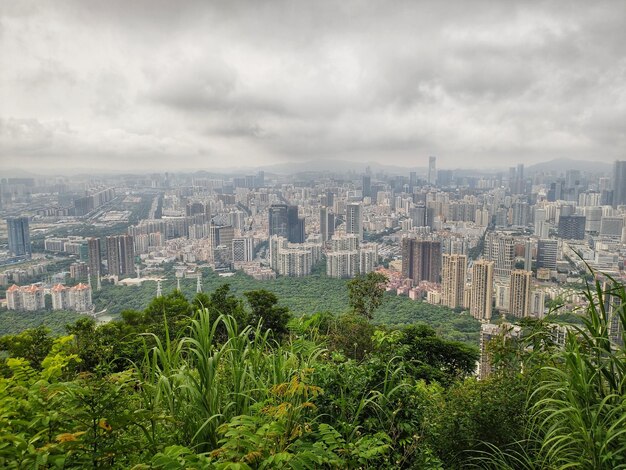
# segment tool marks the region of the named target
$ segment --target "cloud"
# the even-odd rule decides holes
[[[502,166],[564,156],[609,160],[625,157],[626,87],[626,5],[621,2],[552,2],[448,2],[318,1],[223,2],[146,0],[94,2],[68,0],[56,2],[26,1],[0,7],[0,69],[7,72],[0,75],[0,167],[19,156],[25,167],[61,156],[68,166],[89,161],[93,168],[109,166],[114,162],[141,170],[149,160],[152,168],[208,169],[213,166],[261,165],[290,160],[339,157],[361,162],[364,158],[407,166],[424,165],[429,154],[439,155],[442,166]]]

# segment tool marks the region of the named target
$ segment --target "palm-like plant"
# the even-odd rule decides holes
[[[588,285],[585,294],[588,304],[582,315],[582,326],[574,326],[568,331],[563,348],[549,351],[535,350],[528,356],[539,376],[539,384],[529,394],[528,404],[530,417],[527,430],[527,440],[511,451],[483,452],[472,459],[477,466],[495,468],[558,468],[611,469],[626,468],[626,347],[626,292],[622,284],[607,276],[607,281],[596,280],[593,285]],[[536,368],[537,357],[541,357],[544,367]]]

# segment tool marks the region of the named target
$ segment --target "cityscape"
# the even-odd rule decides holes
[[[224,2],[200,0],[23,0],[0,2],[0,469],[254,470],[497,470],[626,469],[626,1],[370,0],[231,0]]]
[[[437,169],[437,157],[430,156],[425,170],[396,174],[367,169],[341,174],[307,172],[300,175],[267,174],[262,170],[250,175],[173,174],[127,175],[121,187],[118,177],[10,178],[2,180],[2,214],[6,222],[7,244],[1,259],[0,283],[5,293],[4,308],[19,311],[45,311],[47,295],[52,310],[74,310],[107,320],[120,314],[92,301],[93,293],[113,284],[131,289],[146,282],[157,296],[167,278],[190,283],[202,292],[202,270],[208,268],[226,278],[238,271],[257,280],[270,282],[278,276],[290,277],[325,276],[344,280],[375,271],[387,276],[386,291],[422,303],[444,306],[482,322],[483,337],[493,333],[493,320],[535,317],[576,312],[588,301],[580,291],[593,270],[623,282],[626,253],[626,161],[616,161],[610,173],[597,173],[573,169],[562,172],[528,171],[522,163],[504,172],[470,176],[460,171]]]

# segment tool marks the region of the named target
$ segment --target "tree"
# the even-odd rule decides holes
[[[0,351],[7,351],[10,357],[27,359],[33,369],[41,369],[41,363],[50,351],[53,343],[53,339],[50,335],[49,329],[42,325],[35,328],[26,330],[16,335],[8,335],[0,338]]]
[[[436,380],[444,385],[448,385],[474,372],[479,355],[476,349],[459,342],[446,340],[439,337],[430,326],[417,324],[403,328],[396,353],[403,355],[407,367],[411,368],[414,377],[428,381]]]
[[[253,291],[245,292],[244,294],[251,308],[251,312],[248,322],[251,326],[256,326],[261,319],[264,328],[269,329],[278,337],[288,333],[287,325],[291,317],[288,308],[276,305],[278,302],[276,295],[266,290],[261,289]]]
[[[354,313],[369,319],[373,319],[373,313],[382,303],[386,285],[388,281],[387,277],[381,273],[371,272],[365,275],[360,275],[348,282],[349,305]]]

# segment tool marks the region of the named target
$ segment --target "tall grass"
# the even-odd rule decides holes
[[[144,363],[139,368],[145,383],[143,390],[144,402],[153,412],[160,409],[173,419],[173,424],[163,420],[153,420],[153,429],[145,433],[152,436],[159,436],[159,426],[176,426],[179,444],[193,448],[197,452],[206,452],[218,448],[218,428],[236,416],[248,414],[254,404],[266,400],[273,386],[289,382],[299,370],[310,365],[322,350],[310,344],[293,343],[283,347],[271,339],[271,331],[265,330],[260,322],[255,328],[248,326],[240,331],[235,319],[229,316],[220,316],[212,322],[208,309],[200,309],[195,315],[188,329],[181,338],[170,338],[167,328],[164,342],[155,337],[155,346],[149,350],[146,346]],[[225,330],[227,339],[221,345],[216,341],[218,329]]]
[[[567,334],[563,348],[552,350],[544,367],[539,370],[540,382],[529,394],[528,404],[530,419],[527,426],[527,439],[514,450],[486,452],[476,456],[472,462],[483,468],[540,468],[613,469],[626,468],[626,353],[626,292],[623,285],[609,277],[606,285],[598,279],[584,291],[588,304],[581,317],[583,326],[574,326]],[[534,351],[530,356],[546,353],[541,351]]]

